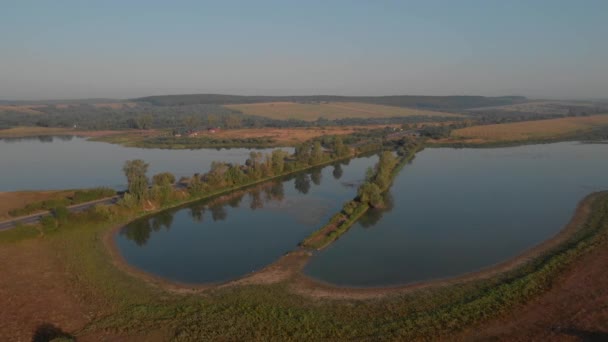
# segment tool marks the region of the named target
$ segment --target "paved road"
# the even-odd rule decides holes
[[[38,222],[42,217],[46,216],[51,214],[50,210],[45,212],[43,212],[31,215],[20,217],[5,221],[0,222],[0,231],[7,230],[15,227],[15,225],[19,223],[24,224],[30,224]],[[69,212],[80,212],[99,204],[116,204],[121,197],[122,196],[118,195],[117,196],[84,203],[73,205],[68,207]]]

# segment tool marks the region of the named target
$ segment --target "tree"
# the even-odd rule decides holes
[[[285,165],[285,158],[289,155],[285,151],[278,149],[277,150],[273,150],[271,157],[272,164],[272,168],[275,174],[279,174],[283,173]]]
[[[232,129],[239,128],[242,126],[242,120],[240,116],[234,115],[230,115],[226,117],[225,117],[224,121],[226,128]]]
[[[341,137],[337,136],[334,140],[334,152],[337,157],[343,157],[347,156],[350,152],[349,147],[345,146]]]
[[[196,173],[195,173],[188,184],[188,189],[189,193],[193,196],[200,196],[205,190],[205,184],[202,182],[200,174]]]
[[[324,157],[323,152],[320,141],[315,141],[313,145],[312,151],[311,154],[311,160],[310,164],[317,164],[322,162]]]
[[[143,115],[139,115],[135,120],[138,129],[142,129],[147,130],[151,128],[153,120],[152,116],[149,114],[145,114]]]
[[[172,173],[166,172],[162,172],[164,173],[160,173],[153,176],[153,180],[152,180],[154,185],[163,186],[169,186],[175,183],[175,177]]]
[[[134,197],[137,202],[141,202],[146,196],[147,191],[148,187],[148,179],[146,175],[149,165],[140,159],[126,161],[123,167],[123,172],[125,173],[128,183],[128,192]]]
[[[306,142],[304,142],[297,146],[296,146],[294,154],[298,162],[308,164],[310,159],[310,152],[311,148],[310,143]]]
[[[186,128],[190,130],[195,130],[199,127],[201,122],[199,117],[193,116],[188,116],[183,119],[183,123]]]
[[[210,128],[211,127],[215,127],[219,121],[219,119],[217,115],[213,114],[209,114],[208,116],[207,114],[207,122]]]
[[[376,184],[368,182],[364,182],[361,186],[358,191],[358,197],[360,202],[365,203],[373,207],[379,207],[383,205],[383,201],[382,197],[381,190]]]

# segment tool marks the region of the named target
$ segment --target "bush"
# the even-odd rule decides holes
[[[68,220],[70,213],[66,206],[60,206],[53,208],[51,211],[53,216],[57,221],[57,222],[61,224],[66,222]]]
[[[77,190],[71,198],[71,204],[76,204],[88,202],[104,198],[111,197],[116,195],[116,191],[109,188],[102,187],[98,188],[84,190]]]
[[[43,216],[40,220],[40,223],[45,230],[51,230],[57,228],[58,224],[56,219],[52,216],[48,215],[47,216]]]

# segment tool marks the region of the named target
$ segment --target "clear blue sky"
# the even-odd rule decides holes
[[[0,0],[0,99],[28,99],[110,97],[125,98],[144,95],[190,93],[275,94],[311,94],[374,95],[407,94],[447,95],[464,94],[499,95],[521,94],[533,97],[571,98],[608,98],[608,0],[562,0],[396,1],[340,1],[336,0],[276,1],[61,1]]]

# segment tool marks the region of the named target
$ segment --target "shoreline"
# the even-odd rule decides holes
[[[606,195],[608,191],[600,191],[589,194],[579,201],[570,219],[558,233],[512,258],[479,270],[456,276],[392,286],[357,287],[343,286],[328,283],[305,275],[302,271],[314,253],[300,246],[259,270],[228,281],[213,283],[183,283],[164,278],[142,270],[128,263],[120,253],[113,238],[125,225],[118,225],[109,230],[103,237],[103,243],[106,247],[112,263],[121,270],[150,284],[173,293],[201,293],[211,290],[239,286],[285,283],[291,293],[318,299],[357,299],[361,300],[383,298],[390,295],[405,294],[420,290],[434,289],[473,282],[479,280],[484,280],[513,271],[538,258],[565,243],[571,238],[587,220],[591,212],[591,206],[599,196]]]

